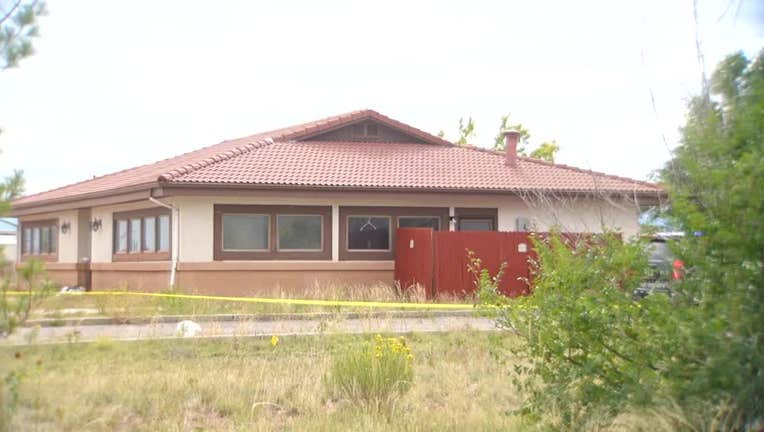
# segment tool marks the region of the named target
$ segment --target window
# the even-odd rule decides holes
[[[223,250],[228,251],[269,251],[269,233],[270,217],[267,215],[247,214],[223,214]]]
[[[219,204],[214,206],[214,260],[331,260],[331,206],[287,206],[265,205],[227,205]]]
[[[339,260],[394,260],[396,230],[400,227],[430,227],[437,230],[448,228],[449,212],[448,207],[397,207],[365,206],[340,206],[339,211],[340,215],[340,230],[339,237],[340,243]]]
[[[128,237],[127,226],[127,220],[118,220],[116,223],[116,245],[115,252],[127,252],[127,241]]]
[[[456,208],[455,212],[457,223],[457,229],[460,231],[493,231],[497,230],[498,212],[497,208]]]
[[[163,215],[158,218],[159,222],[158,239],[158,246],[157,250],[161,252],[166,252],[170,250],[170,219],[168,215]]]
[[[22,237],[21,242],[23,258],[35,258],[50,261],[57,259],[57,246],[58,224],[56,220],[46,220],[44,221],[38,221],[22,222],[21,233]]]
[[[489,219],[465,218],[461,218],[459,222],[459,231],[493,231],[493,221]]]
[[[398,227],[403,228],[431,228],[434,230],[440,230],[440,217],[434,216],[400,216],[398,219]]]
[[[156,250],[156,217],[147,217],[143,219],[143,250],[146,251],[152,251],[152,252]]]
[[[118,261],[137,261],[170,260],[170,219],[169,210],[164,208],[152,208],[141,210],[117,213],[113,214],[114,222],[114,251],[113,260]]]
[[[323,217],[320,215],[284,215],[278,214],[277,219],[278,242],[277,246],[279,251],[320,251],[322,248],[322,235]]]
[[[129,226],[130,230],[129,237],[129,253],[136,253],[141,252],[142,224],[142,218],[134,218],[129,220]]]
[[[391,250],[391,239],[390,222],[391,218],[388,216],[348,216],[347,231],[347,249],[350,251],[387,251]]]

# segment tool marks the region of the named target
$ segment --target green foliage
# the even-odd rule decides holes
[[[506,144],[503,131],[509,129],[514,129],[520,133],[517,153],[525,156],[526,147],[531,136],[529,130],[520,123],[512,124],[509,123],[510,114],[508,114],[501,117],[501,123],[497,134],[494,139],[494,150],[501,151],[505,150]]]
[[[23,263],[18,270],[16,280],[6,277],[0,280],[0,337],[6,337],[27,320],[33,308],[37,305],[53,291],[54,287],[52,282],[44,277],[44,266],[42,262],[35,260],[31,260]],[[8,291],[22,291],[22,295],[9,295]]]
[[[470,139],[474,137],[475,133],[475,124],[472,118],[469,117],[465,125],[463,118],[459,118],[459,124],[458,128],[459,132],[459,138],[456,142],[456,144],[461,145],[465,145],[469,144]]]
[[[482,261],[474,252],[475,251],[467,250],[468,261],[467,270],[473,277],[473,282],[476,288],[478,303],[484,305],[500,306],[506,304],[507,297],[503,296],[499,290],[500,285],[506,266],[506,262],[502,262],[499,269],[496,274],[492,276],[487,268],[484,268]]]
[[[550,162],[554,162],[555,156],[560,148],[556,141],[552,140],[543,143],[537,148],[530,153],[530,157],[538,159],[545,160]]]
[[[681,346],[679,332],[673,331],[676,318],[674,307],[665,296],[655,295],[639,302],[633,300],[632,293],[646,274],[647,260],[641,242],[624,244],[618,235],[610,232],[594,238],[570,239],[554,233],[547,237],[535,237],[533,241],[538,258],[532,262],[533,295],[506,301],[499,315],[499,324],[517,334],[524,342],[513,348],[513,354],[525,360],[515,365],[514,383],[527,398],[524,409],[527,414],[541,418],[545,410],[555,407],[560,413],[561,426],[571,427],[584,422],[592,415],[603,411],[614,414],[625,406],[646,405],[665,391],[666,360]]]
[[[682,129],[682,140],[673,160],[660,172],[671,197],[670,214],[679,225],[702,236],[690,236],[675,250],[691,270],[680,289],[698,300],[698,312],[683,347],[687,357],[686,372],[688,380],[676,382],[676,392],[686,396],[709,400],[731,401],[748,421],[764,418],[764,261],[764,118],[764,51],[750,61],[741,53],[733,54],[723,61],[712,76],[709,91],[691,100],[686,126]]]
[[[359,345],[352,345],[346,350],[334,356],[330,373],[326,378],[325,383],[331,394],[349,401],[365,409],[376,412],[389,412],[399,397],[410,389],[413,381],[412,354],[404,338],[387,338],[377,335],[371,340]]]
[[[5,69],[17,66],[20,60],[33,54],[32,40],[39,35],[38,17],[46,14],[45,2],[36,0],[25,2],[19,0],[14,2],[8,11],[2,11],[0,18],[0,69]]]

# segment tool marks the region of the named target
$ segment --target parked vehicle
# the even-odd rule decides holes
[[[671,297],[674,293],[671,288],[672,284],[681,279],[684,272],[684,266],[683,262],[674,256],[669,247],[668,241],[682,239],[683,233],[659,233],[651,237],[647,247],[649,264],[651,271],[647,279],[635,290],[633,294],[636,299],[644,298],[648,295],[659,293],[665,294]]]

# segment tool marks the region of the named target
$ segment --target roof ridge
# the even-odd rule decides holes
[[[252,142],[248,142],[245,144],[217,154],[196,162],[187,163],[158,176],[158,181],[163,182],[170,181],[174,178],[184,175],[191,172],[211,165],[218,162],[230,159],[237,156],[274,143],[273,137],[268,137]]]

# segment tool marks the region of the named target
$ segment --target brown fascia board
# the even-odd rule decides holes
[[[471,194],[478,193],[492,195],[517,195],[534,192],[573,196],[594,195],[601,192],[611,196],[622,196],[635,197],[641,200],[646,199],[651,199],[658,202],[666,198],[665,192],[646,192],[629,190],[619,191],[608,191],[574,190],[567,191],[545,190],[482,189],[439,188],[383,187],[325,186],[262,184],[258,185],[248,184],[213,183],[186,183],[174,182],[163,184],[161,188],[156,189],[154,197],[172,196],[174,195],[183,196],[202,195],[200,196],[222,195],[229,190],[234,190],[237,195],[249,192],[255,193],[264,191],[327,192],[381,192],[404,193],[438,193]]]
[[[150,183],[109,190],[71,196],[12,206],[9,216],[15,217],[68,210],[133,202],[145,200],[152,196],[152,192],[156,187],[157,183]]]

